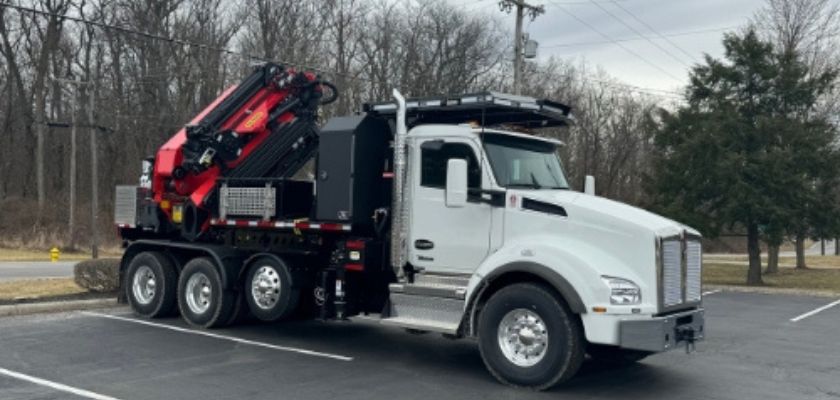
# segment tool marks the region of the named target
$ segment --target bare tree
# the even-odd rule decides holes
[[[47,100],[47,82],[50,70],[50,58],[58,46],[61,35],[63,21],[62,17],[68,10],[72,2],[65,0],[41,0],[37,6],[47,14],[46,21],[42,24],[38,16],[33,16],[31,21],[27,21],[21,16],[21,28],[29,33],[36,32],[30,36],[26,37],[28,45],[26,47],[32,72],[31,88],[28,94],[28,101],[24,108],[30,132],[34,133],[36,141],[35,158],[35,175],[38,209],[43,210],[46,199],[45,186],[44,159],[45,148]],[[5,15],[3,15],[0,31],[3,39],[3,52],[7,63],[18,83],[18,92],[23,95],[27,92],[24,88],[24,82],[20,72],[20,62],[11,43],[10,34],[5,22]]]
[[[840,51],[836,45],[837,38],[840,34],[840,4],[832,0],[767,0],[765,7],[756,14],[753,19],[758,27],[763,31],[765,38],[776,45],[779,51],[786,53],[799,53],[804,57],[813,74],[818,75],[831,63],[835,61]]]

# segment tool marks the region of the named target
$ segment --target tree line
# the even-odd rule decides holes
[[[473,13],[443,0],[409,2],[344,0],[256,0],[242,5],[218,0],[17,0],[0,7],[0,122],[0,208],[16,212],[0,212],[0,233],[7,244],[73,244],[67,228],[70,182],[76,182],[75,213],[84,216],[91,200],[88,135],[97,134],[100,178],[96,191],[100,200],[102,230],[109,226],[114,185],[136,182],[140,163],[225,88],[238,82],[255,63],[271,61],[317,72],[340,88],[339,102],[324,108],[322,117],[359,111],[363,102],[387,99],[395,86],[409,96],[417,96],[511,89],[511,33],[501,27],[504,14],[496,12]],[[603,72],[588,73],[589,66],[554,59],[548,63],[528,65],[524,93],[553,98],[577,108],[578,124],[569,131],[553,133],[569,141],[564,154],[573,183],[581,182],[586,173],[602,177],[602,194],[639,204],[643,196],[636,171],[644,168],[648,143],[642,128],[643,115],[663,100],[621,85]],[[76,152],[79,160],[74,181],[69,172],[72,125],[78,126]],[[84,239],[91,230],[87,218],[76,218],[77,228],[73,235]]]
[[[323,117],[357,111],[364,102],[388,99],[394,86],[410,97],[491,90],[511,91],[512,34],[502,24],[503,12],[474,12],[448,1],[330,0],[255,0],[244,3],[213,0],[9,0],[0,6],[0,210],[0,237],[5,244],[55,244],[84,243],[91,226],[86,218],[78,218],[72,241],[67,226],[71,182],[75,184],[75,214],[84,216],[91,200],[88,135],[97,134],[101,227],[109,226],[114,185],[136,182],[140,163],[225,88],[238,82],[253,64],[268,61],[316,71],[340,89],[339,101],[323,109]],[[595,175],[600,195],[653,209],[699,227],[709,236],[740,231],[776,247],[785,239],[838,235],[824,207],[833,201],[834,169],[816,160],[833,159],[839,100],[834,89],[839,12],[830,0],[770,0],[744,29],[725,36],[726,60],[707,57],[690,71],[690,87],[679,93],[654,92],[621,83],[597,67],[558,58],[527,64],[522,86],[524,94],[553,99],[573,106],[576,125],[548,133],[567,142],[561,154],[572,185],[580,189],[585,175]],[[732,76],[751,76],[751,69],[776,69],[779,75],[746,82]],[[72,125],[77,128],[75,180],[69,174]],[[746,65],[738,50],[764,53],[755,64]],[[746,118],[740,102],[757,102]],[[744,171],[758,167],[760,178]],[[792,96],[778,92],[783,86]]]

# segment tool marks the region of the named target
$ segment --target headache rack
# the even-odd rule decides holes
[[[486,92],[448,96],[410,98],[406,100],[407,123],[409,128],[416,125],[433,123],[456,124],[474,122],[482,126],[513,125],[525,128],[539,128],[569,125],[573,120],[570,107],[550,100],[508,94],[490,91]],[[395,119],[397,107],[396,102],[365,103],[362,110],[368,114]]]

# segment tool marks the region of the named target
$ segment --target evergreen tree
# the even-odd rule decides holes
[[[706,56],[705,64],[693,68],[687,95],[687,105],[672,113],[661,111],[654,139],[656,149],[651,195],[660,211],[696,227],[709,237],[715,237],[723,231],[746,229],[749,259],[747,284],[762,284],[759,240],[764,230],[777,239],[780,228],[812,223],[815,212],[836,221],[836,196],[840,155],[834,143],[835,135],[832,125],[812,113],[818,98],[830,89],[837,72],[829,70],[814,77],[795,53],[779,54],[770,43],[761,41],[752,29],[742,34],[727,34],[724,39],[725,61]],[[823,230],[833,230],[833,224],[825,223]]]

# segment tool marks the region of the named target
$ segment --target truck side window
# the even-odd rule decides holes
[[[448,160],[454,158],[465,159],[468,164],[468,188],[480,188],[481,182],[481,171],[474,152],[470,146],[462,143],[442,143],[441,145],[435,146],[423,146],[421,149],[421,185],[426,187],[439,188],[445,188],[446,182],[446,172]]]

